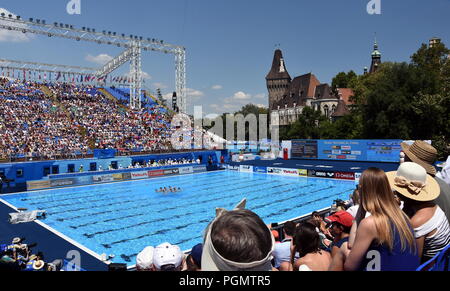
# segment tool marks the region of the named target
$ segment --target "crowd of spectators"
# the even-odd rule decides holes
[[[53,159],[60,155],[65,156],[72,154],[87,154],[90,149],[116,149],[120,152],[144,151],[149,152],[170,150],[170,138],[171,134],[170,117],[163,108],[158,105],[137,110],[129,110],[115,100],[110,99],[92,86],[63,83],[52,83],[44,84],[32,82],[0,78],[0,128],[1,132],[0,145],[0,158],[16,157]],[[51,93],[47,95],[43,91],[42,86],[47,87]]]

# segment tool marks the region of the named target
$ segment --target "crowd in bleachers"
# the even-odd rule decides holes
[[[0,127],[1,131],[0,146],[0,158],[17,157],[31,158],[36,157],[51,159],[59,155],[66,156],[70,154],[86,154],[91,149],[116,149],[120,152],[139,152],[166,151],[171,149],[169,139],[171,132],[169,115],[158,104],[138,110],[128,110],[116,100],[112,100],[98,91],[95,87],[88,85],[79,85],[64,83],[49,83],[43,84],[32,82],[0,78]],[[44,85],[50,90],[51,94],[47,95],[41,90]]]
[[[450,196],[450,186],[437,176],[436,171],[424,153],[429,153],[428,157],[436,155],[435,149],[422,142],[417,142],[410,146],[402,144],[405,157],[397,171],[387,173],[377,168],[368,168],[361,176],[358,187],[346,202],[337,200],[327,215],[316,212],[306,220],[285,222],[281,229],[276,225],[265,225],[261,218],[253,212],[245,209],[245,203],[240,203],[234,210],[216,209],[216,217],[204,231],[203,242],[192,249],[189,256],[184,255],[178,246],[165,243],[154,248],[149,246],[139,254],[136,261],[136,268],[140,271],[328,271],[412,271],[420,269],[447,266],[449,262],[450,230],[449,218]],[[437,261],[442,257],[445,262]]]

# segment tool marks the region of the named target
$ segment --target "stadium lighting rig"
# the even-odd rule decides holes
[[[175,57],[175,85],[178,98],[177,105],[181,112],[186,112],[187,97],[186,86],[186,51],[184,47],[167,43],[162,40],[133,35],[127,35],[105,30],[100,32],[88,27],[77,28],[72,25],[55,22],[49,25],[45,20],[29,18],[27,21],[18,16],[14,17],[10,14],[1,13],[0,16],[0,29],[40,35],[70,39],[76,41],[84,41],[124,48],[124,51],[102,67],[94,71],[97,79],[105,79],[106,76],[130,60],[130,77],[132,81],[130,85],[130,107],[133,109],[141,109],[141,103],[142,76],[141,61],[142,51],[159,52],[167,54],[173,54]]]

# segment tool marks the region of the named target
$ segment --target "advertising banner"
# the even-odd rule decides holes
[[[38,190],[51,188],[51,185],[49,180],[41,180],[39,181],[27,181],[27,190]]]
[[[267,172],[268,174],[277,175],[281,175],[283,173],[283,169],[281,168],[275,168],[269,167],[267,168]]]
[[[240,167],[238,166],[228,165],[228,170],[235,171],[239,171],[240,169]]]
[[[349,172],[335,172],[335,179],[347,180],[351,180],[354,181],[355,179],[355,173]]]
[[[65,187],[70,186],[75,184],[75,179],[60,179],[56,180],[52,180],[50,181],[51,187]]]
[[[180,167],[179,170],[179,174],[183,175],[184,174],[192,174],[194,171],[192,166],[188,166],[190,167]]]
[[[267,167],[260,167],[254,166],[253,169],[254,172],[257,173],[267,173]]]
[[[308,175],[309,177],[326,178],[335,178],[335,173],[330,171],[324,171],[312,170],[308,170]]]
[[[164,175],[178,175],[179,173],[179,169],[177,168],[173,168],[175,169],[170,169],[164,170]]]
[[[92,178],[94,183],[98,183],[113,182],[114,180],[112,175],[111,174],[107,174],[105,175],[97,175]]]
[[[194,173],[206,172],[207,170],[206,166],[195,166],[193,167]]]
[[[141,171],[139,172],[133,172],[132,171],[131,176],[133,180],[137,179],[141,179],[148,178],[148,171]]]
[[[130,180],[132,179],[131,174],[130,172],[125,172],[127,173],[122,173],[122,179],[125,180]]]
[[[254,173],[253,172],[253,166],[245,165],[241,165],[240,168],[240,172]]]
[[[113,174],[112,176],[114,181],[122,181],[123,179],[122,173],[118,174]]]
[[[298,172],[299,176],[303,177],[307,177],[308,175],[308,170],[304,169],[298,169]]]
[[[282,175],[285,176],[298,177],[299,173],[297,169],[282,169]]]
[[[164,175],[164,171],[162,170],[154,170],[152,171],[148,171],[148,176],[151,177],[155,177],[162,176]]]

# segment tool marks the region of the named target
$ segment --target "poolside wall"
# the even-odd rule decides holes
[[[294,177],[305,177],[324,178],[344,180],[351,181],[359,182],[362,173],[360,172],[329,171],[325,170],[297,169],[299,168],[287,168],[271,167],[248,165],[227,165],[227,169],[233,171],[245,172],[250,173],[262,173],[272,175],[278,175]]]
[[[163,154],[155,154],[127,157],[117,157],[104,159],[96,158],[72,160],[36,161],[14,163],[0,164],[0,172],[4,172],[7,178],[15,181],[10,183],[10,189],[4,184],[2,193],[11,192],[19,192],[27,190],[27,182],[44,180],[41,184],[46,185],[46,180],[61,178],[70,178],[65,175],[71,175],[78,174],[77,178],[80,182],[89,180],[89,176],[93,176],[94,172],[100,169],[108,169],[111,164],[117,164],[118,167],[127,168],[135,163],[147,162],[151,160],[174,159],[179,159],[183,158],[195,160],[201,156],[202,165],[206,165],[210,156],[212,157],[213,163],[217,165],[222,154],[225,157],[229,156],[224,151],[199,151],[197,152]],[[100,175],[107,174],[106,170],[99,173],[97,171],[96,175]],[[125,169],[114,173],[118,174],[129,171]],[[83,173],[79,173],[81,165],[83,168]],[[141,169],[133,169],[133,171],[144,171]],[[70,173],[71,168],[74,172]],[[90,171],[92,166],[94,170]],[[150,170],[155,170],[155,167]]]

